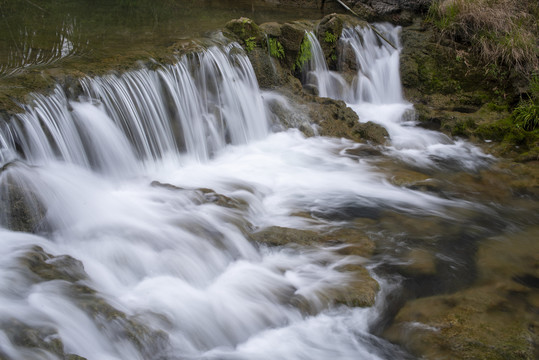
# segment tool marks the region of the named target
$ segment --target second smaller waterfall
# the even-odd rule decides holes
[[[329,70],[320,45],[313,33],[306,33],[311,45],[312,58],[307,64],[304,75],[306,85],[316,88],[319,96],[343,100],[357,113],[361,122],[373,122],[384,127],[389,135],[386,151],[399,158],[416,166],[425,167],[434,167],[454,165],[468,169],[474,169],[485,164],[490,158],[479,149],[462,140],[453,140],[443,133],[424,129],[417,126],[413,105],[404,99],[400,78],[399,63],[401,45],[399,39],[400,28],[387,24],[375,24],[376,27],[396,48],[380,38],[371,27],[344,28],[339,45],[341,50],[340,59],[341,67],[346,53],[351,54],[353,64],[347,66],[357,70],[352,80],[347,82],[341,73]]]

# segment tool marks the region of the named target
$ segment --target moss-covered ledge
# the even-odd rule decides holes
[[[440,38],[436,30],[422,18],[417,18],[413,25],[403,28],[402,33],[401,76],[405,97],[414,104],[420,125],[428,128],[442,131],[454,137],[464,137],[484,147],[486,151],[498,156],[508,157],[520,161],[532,161],[539,160],[539,127],[526,127],[523,122],[517,119],[514,112],[522,98],[539,98],[539,94],[534,95],[533,86],[523,86],[521,79],[511,80],[501,67],[486,66],[470,52],[465,45],[446,39]]]

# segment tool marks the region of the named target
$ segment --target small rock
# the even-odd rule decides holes
[[[424,249],[420,249],[416,248],[409,251],[404,257],[405,265],[399,265],[400,272],[406,275],[413,276],[436,275],[436,257],[430,252]]]

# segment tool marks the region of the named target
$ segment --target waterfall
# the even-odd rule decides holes
[[[320,137],[307,138],[295,129],[271,134],[266,106],[248,59],[236,44],[208,49],[179,58],[177,63],[81,80],[81,96],[72,100],[60,86],[49,96],[37,95],[22,113],[1,124],[0,138],[0,357],[8,359],[59,359],[65,354],[76,354],[89,360],[128,359],[372,359],[407,358],[400,349],[369,333],[369,321],[378,314],[374,308],[354,308],[332,302],[335,293],[345,291],[358,280],[353,269],[366,264],[364,257],[342,253],[343,246],[337,243],[268,245],[250,239],[256,231],[277,227],[300,231],[327,232],[357,217],[369,224],[389,211],[444,217],[447,207],[469,208],[469,203],[391,185],[375,165],[346,153],[358,145],[349,140]],[[365,79],[358,78],[355,88],[339,94],[349,100],[402,102],[397,93],[379,85],[365,68]],[[324,89],[329,97],[334,84],[347,85],[331,73]],[[18,333],[30,334],[21,341]]]
[[[137,158],[152,163],[164,158],[174,158],[178,161],[183,156],[201,161],[209,160],[211,154],[229,144],[242,144],[265,137],[268,133],[269,125],[261,96],[251,64],[240,51],[238,45],[231,44],[223,48],[211,47],[192,56],[184,56],[174,65],[164,65],[158,70],[141,69],[124,74],[81,79],[83,92],[78,100],[70,100],[59,86],[51,96],[37,95],[31,104],[24,106],[25,112],[16,116],[1,130],[2,156],[4,160],[20,157],[30,164],[60,160],[86,168],[116,175],[130,173],[137,167]]]
[[[476,169],[488,164],[492,158],[485,154],[478,148],[461,140],[454,140],[439,132],[427,130],[417,126],[413,105],[404,99],[401,83],[399,69],[400,44],[399,37],[400,28],[387,24],[376,24],[378,28],[396,48],[380,38],[372,29],[367,27],[345,28],[339,41],[342,51],[352,51],[356,63],[357,71],[352,82],[348,84],[340,73],[328,70],[321,47],[316,37],[312,34],[308,34],[313,55],[305,70],[308,84],[317,88],[319,95],[345,101],[358,115],[361,122],[373,122],[383,126],[388,131],[390,143],[386,151],[408,163],[425,168],[452,166],[456,163],[456,168]]]

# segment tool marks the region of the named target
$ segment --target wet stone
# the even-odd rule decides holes
[[[346,287],[336,290],[333,296],[333,300],[336,305],[340,304],[353,307],[369,307],[374,305],[378,292],[380,288],[378,282],[371,277],[367,269],[359,265],[348,265],[341,269],[342,271],[349,272],[353,278]]]
[[[54,328],[43,326],[32,326],[15,319],[0,322],[0,328],[4,329],[4,332],[10,340],[12,344],[19,347],[31,349],[37,352],[42,351],[61,357],[64,355],[63,348],[63,344],[57,332]]]
[[[217,193],[214,190],[206,188],[190,189],[183,188],[170,184],[166,183],[162,183],[158,181],[152,181],[151,186],[156,187],[162,188],[173,191],[184,191],[198,194],[201,201],[201,203],[213,203],[219,206],[236,209],[244,209],[249,205],[244,201],[240,200],[231,198],[227,196]]]
[[[30,270],[31,272],[39,277],[41,281],[58,280],[65,280],[70,282],[74,282],[88,278],[82,262],[68,255],[54,256],[45,252],[40,246],[35,246],[21,258],[21,264]]]
[[[316,232],[308,230],[302,230],[273,226],[251,234],[250,235],[251,240],[253,241],[271,246],[283,246],[291,244],[306,245],[313,245],[318,241],[320,237]]]
[[[250,235],[251,240],[271,246],[299,245],[303,247],[320,245],[325,246],[331,246],[337,254],[345,256],[358,256],[358,260],[362,258],[361,263],[366,263],[374,251],[375,245],[362,231],[356,228],[343,228],[325,233],[318,233],[314,231],[277,227],[270,227]],[[349,280],[342,286],[334,287],[321,294],[328,306],[334,306],[343,305],[355,307],[367,307],[373,305],[379,289],[379,283],[372,278],[367,269],[361,264],[349,264],[336,269],[349,275]],[[292,302],[298,307],[309,314],[317,312],[307,300],[296,296]]]
[[[14,181],[15,177],[11,177],[8,172],[7,179],[0,185],[0,207],[7,209],[4,219],[0,218],[0,221],[5,221],[5,226],[14,231],[34,233],[45,231],[47,227],[44,221],[46,210],[40,201],[38,196],[30,190],[25,188],[20,184]],[[18,166],[16,163],[9,163],[0,169],[0,174],[4,171],[8,170],[12,167]]]

